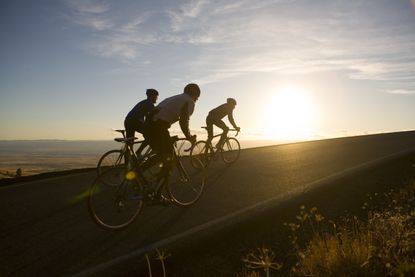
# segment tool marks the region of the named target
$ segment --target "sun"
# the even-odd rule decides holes
[[[291,86],[287,86],[276,90],[266,102],[264,109],[263,122],[262,130],[264,138],[268,139],[291,140],[305,140],[311,138],[311,129],[313,122],[313,116],[312,102],[307,92],[302,88]]]

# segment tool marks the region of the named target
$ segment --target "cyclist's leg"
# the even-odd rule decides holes
[[[126,118],[124,121],[124,125],[126,133],[125,134],[126,138],[134,137],[135,132],[137,128],[136,123],[134,120]],[[135,142],[131,141],[127,143],[127,146],[132,149],[133,149],[133,145],[134,143]],[[129,163],[128,162],[127,158],[128,158],[126,154],[125,157],[125,164]]]
[[[144,149],[148,146],[148,143],[145,141],[143,141],[140,145],[138,149],[135,152],[137,157],[139,158]]]
[[[148,159],[141,167],[143,171],[159,163],[161,164],[160,177],[166,176],[168,173],[172,165],[172,159],[173,147],[168,129],[168,126],[166,126],[155,121],[153,125],[144,135],[145,139],[149,144],[152,149],[157,153]]]
[[[223,130],[223,132],[216,146],[219,149],[221,149],[224,141],[226,139],[229,128],[226,125],[221,119],[216,119],[214,122],[214,124],[218,127]]]
[[[148,159],[142,164],[141,165],[141,169],[144,171],[151,167],[152,167],[158,163],[162,162],[162,157],[160,154],[160,147],[161,143],[159,137],[159,131],[155,123],[152,123],[152,125],[146,127],[146,131],[143,134],[145,140],[155,152],[155,155],[154,155]]]
[[[167,129],[166,129],[162,136],[160,138],[161,142],[161,146],[159,154],[160,154],[161,158],[161,168],[160,172],[159,179],[166,178],[168,175],[173,165],[173,154],[174,150],[170,135]],[[163,187],[159,187],[159,189],[157,192],[157,196],[161,198],[162,188]]]
[[[127,119],[127,117],[124,121],[124,125],[126,132],[126,137],[128,138],[130,137],[134,137],[135,132],[137,129],[137,123],[133,121],[135,120]]]
[[[135,152],[138,158],[140,156],[143,151],[149,144],[145,139],[140,145],[139,147]],[[142,134],[144,138],[144,123],[141,123],[141,122],[135,126],[137,127],[135,131]]]
[[[207,131],[208,135],[207,142],[211,143],[213,136],[213,127],[214,121],[209,115],[206,119],[206,123]]]

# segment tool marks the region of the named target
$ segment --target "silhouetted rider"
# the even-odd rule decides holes
[[[235,99],[231,98],[227,98],[227,102],[211,110],[208,115],[206,119],[207,128],[208,136],[208,141],[211,142],[213,135],[213,125],[215,125],[224,131],[223,132],[219,141],[216,146],[218,148],[222,148],[222,145],[227,135],[229,129],[225,123],[221,120],[227,115],[229,121],[235,129],[239,131],[240,129],[236,124],[233,117],[233,111],[237,103]]]
[[[144,133],[144,125],[145,119],[149,113],[153,111],[155,107],[154,105],[156,102],[159,94],[157,90],[153,89],[147,89],[146,91],[147,99],[143,100],[136,104],[133,108],[127,115],[124,121],[124,124],[126,132],[126,137],[134,137],[135,132]]]
[[[159,103],[152,114],[146,122],[144,136],[152,148],[157,154],[149,159],[143,166],[143,170],[156,164],[162,162],[163,166],[160,176],[164,176],[171,169],[173,154],[173,145],[168,128],[169,129],[173,123],[179,121],[181,129],[186,138],[195,144],[196,136],[191,136],[189,129],[189,119],[194,110],[195,104],[200,95],[200,87],[196,84],[191,83],[186,85],[182,94],[175,95],[166,99]],[[156,197],[161,198],[160,193]]]

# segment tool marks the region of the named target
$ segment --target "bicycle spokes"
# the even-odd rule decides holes
[[[137,178],[129,181],[126,177],[126,171],[125,167],[114,167],[105,171],[97,177],[91,187],[88,200],[89,211],[92,217],[97,224],[108,229],[120,229],[127,226],[135,219],[142,209],[144,196],[142,185],[139,183]]]
[[[169,177],[169,180],[167,184],[167,188],[170,198],[178,205],[183,206],[187,206],[192,204],[196,202],[200,197],[203,191],[205,180],[205,172],[204,167],[198,158],[194,157],[184,157],[186,158],[176,159],[176,165],[173,169]],[[198,166],[191,165],[196,162]]]
[[[221,156],[223,161],[226,163],[232,163],[236,161],[239,157],[240,153],[240,145],[237,139],[233,138],[227,138],[224,144],[224,146],[221,152]]]

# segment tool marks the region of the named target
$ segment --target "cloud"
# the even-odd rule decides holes
[[[98,14],[106,12],[110,9],[110,5],[102,1],[84,0],[67,0],[66,3],[67,5],[77,12],[82,13]]]
[[[74,11],[73,21],[98,33],[88,44],[90,51],[105,57],[117,58],[126,63],[133,63],[141,59],[153,64],[153,59],[159,59],[148,46],[156,46],[161,52],[176,51],[183,51],[187,55],[180,55],[176,52],[167,55],[169,59],[158,63],[168,65],[175,62],[185,63],[190,78],[208,82],[216,82],[220,80],[254,72],[267,72],[279,74],[301,74],[324,71],[344,71],[350,78],[362,80],[407,81],[415,79],[415,34],[405,21],[390,21],[386,25],[381,15],[369,17],[361,11],[377,7],[376,1],[360,1],[351,3],[338,1],[334,1],[326,5],[323,1],[265,0],[260,2],[244,0],[237,1],[219,0],[214,1],[202,0],[193,0],[182,2],[168,2],[154,9],[138,9],[139,13],[115,13],[104,1],[74,1],[70,6]],[[319,4],[324,5],[325,9],[320,9]]]
[[[184,4],[181,8],[181,16],[184,17],[196,18],[200,13],[202,10],[203,5],[208,3],[208,1],[204,0],[193,0]]]
[[[103,35],[100,39],[96,39],[87,44],[87,49],[92,53],[103,56],[109,58],[115,58],[120,60],[125,63],[130,64],[136,61],[141,57],[142,57],[141,48],[144,45],[148,45],[157,42],[158,38],[151,35],[145,35],[126,33],[123,32],[119,33],[118,32],[105,35]],[[140,62],[142,64],[151,64],[151,61],[146,59]]]
[[[392,90],[386,91],[391,94],[410,95],[414,95],[415,94],[415,90],[398,89],[394,89],[396,90]]]
[[[216,11],[214,13],[204,12],[211,19],[209,24],[201,25],[193,24],[192,37],[187,42],[199,45],[201,49],[198,59],[192,63],[193,72],[207,73],[202,68],[209,68],[212,73],[212,78],[207,75],[206,80],[219,80],[218,72],[230,72],[242,74],[249,72],[270,72],[280,74],[301,74],[313,72],[338,70],[348,72],[348,76],[353,79],[396,81],[397,80],[414,80],[415,72],[415,53],[410,49],[415,49],[415,35],[399,25],[390,26],[366,22],[367,18],[356,20],[352,14],[326,11],[324,17],[317,13],[312,17],[305,12],[305,18],[300,12],[297,17],[275,16],[277,2],[269,2],[254,13],[244,13],[248,8],[241,5],[235,6],[230,10],[238,16],[224,16]],[[223,78],[235,75],[226,73]],[[202,17],[199,22],[205,21]]]
[[[78,24],[89,28],[90,29],[98,31],[102,31],[111,29],[114,26],[114,22],[109,19],[104,18],[90,17],[79,17],[78,15],[78,17],[74,19],[74,22]]]
[[[68,0],[64,2],[70,9],[70,13],[68,16],[71,21],[76,24],[86,27],[91,30],[100,31],[111,29],[115,24],[111,18],[107,17],[106,13],[110,10],[110,6],[106,3],[102,1],[84,0]]]
[[[149,13],[144,13],[137,16],[131,20],[129,21],[121,27],[121,31],[128,32],[133,32],[137,31],[137,28],[144,23],[150,18],[151,14]]]
[[[174,32],[178,32],[189,27],[192,28],[190,22],[198,17],[200,14],[204,5],[209,3],[205,0],[191,0],[183,4],[177,9],[168,10],[167,12],[170,18],[171,22],[171,27]]]

